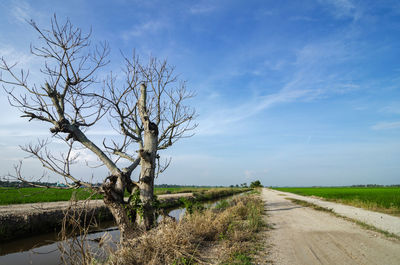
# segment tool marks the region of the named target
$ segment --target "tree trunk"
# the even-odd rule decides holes
[[[137,233],[136,229],[135,217],[136,219],[136,212],[130,212],[129,208],[126,207],[125,206],[125,205],[130,206],[127,204],[123,204],[116,202],[114,202],[105,198],[104,201],[107,207],[108,207],[112,214],[119,229],[120,233],[120,243],[122,243],[128,239],[134,238]]]
[[[138,103],[139,114],[143,125],[143,147],[138,151],[141,159],[141,172],[139,181],[140,197],[143,208],[143,215],[138,221],[142,223],[147,231],[155,224],[155,213],[153,205],[154,199],[154,194],[155,163],[157,154],[158,136],[158,126],[150,120],[146,102],[147,96],[146,84],[141,84],[140,89],[140,95]]]
[[[140,197],[143,207],[143,220],[139,220],[144,226],[147,231],[154,226],[155,222],[155,210],[153,205],[154,199],[154,186],[155,170],[157,151],[158,132],[157,127],[153,122],[147,121],[147,126],[145,125],[144,137],[143,146],[143,151],[141,151],[141,176],[139,181]]]

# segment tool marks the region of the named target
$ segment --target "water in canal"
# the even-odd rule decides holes
[[[27,264],[40,265],[47,265],[62,264],[60,257],[60,254],[58,236],[56,232],[55,232],[12,241],[8,243],[0,244],[0,265],[23,265]],[[87,237],[89,245],[95,249],[99,249],[99,244],[94,240],[101,237],[106,231],[112,238],[111,242],[119,242],[119,230],[116,228],[114,222],[102,222],[99,230],[90,233]],[[170,211],[168,214],[178,220],[185,214],[185,208],[178,208]],[[213,207],[219,200],[213,202],[204,204],[205,207]]]

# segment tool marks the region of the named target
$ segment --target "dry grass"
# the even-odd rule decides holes
[[[248,264],[246,263],[235,263],[235,259],[246,257],[252,248],[251,245],[256,238],[256,232],[260,230],[263,226],[262,218],[263,208],[263,203],[256,195],[250,196],[240,196],[230,201],[226,208],[212,209],[194,213],[186,216],[179,222],[171,221],[166,221],[155,229],[144,234],[138,238],[130,241],[111,256],[108,262],[112,264],[197,264],[223,263],[230,264]],[[205,255],[205,253],[214,253],[213,257]],[[210,249],[218,248],[217,252]],[[219,253],[216,257],[215,253]]]

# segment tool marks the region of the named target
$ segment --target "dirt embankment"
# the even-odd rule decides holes
[[[352,222],[350,222],[326,212],[317,211],[307,207],[300,206],[291,202],[285,198],[287,194],[280,192],[264,189],[262,195],[263,198],[266,202],[266,207],[268,216],[266,221],[274,227],[268,232],[266,241],[269,246],[266,260],[270,260],[273,264],[305,264],[309,265],[318,264],[399,264],[400,260],[400,242],[395,239],[390,239],[378,233],[364,229]]]
[[[71,205],[71,201],[62,201],[58,202],[37,203],[23,204],[19,204],[0,206],[0,242],[4,242],[16,238],[52,231],[60,227],[61,224],[66,212]],[[76,203],[77,208],[73,210],[84,208],[88,211],[89,215],[93,215],[98,220],[112,220],[112,216],[102,200],[94,200],[90,201],[80,201]],[[172,202],[182,197],[193,197],[193,193],[180,193],[176,194],[167,194],[158,196],[161,202],[169,202],[170,206]]]

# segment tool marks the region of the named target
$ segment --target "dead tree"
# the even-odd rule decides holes
[[[136,234],[138,227],[149,229],[155,225],[154,178],[168,166],[170,161],[162,165],[158,152],[169,147],[181,138],[191,136],[190,131],[197,127],[193,122],[195,111],[184,104],[193,94],[187,91],[185,82],[180,82],[174,74],[174,68],[170,66],[166,62],[151,58],[147,64],[142,64],[135,54],[131,59],[125,58],[125,73],[126,79],[123,84],[116,84],[114,76],[110,76],[101,88],[95,77],[96,71],[107,64],[108,46],[105,42],[93,48],[90,44],[90,33],[85,35],[68,20],[61,26],[54,15],[49,30],[40,29],[32,20],[30,24],[36,31],[42,41],[42,46],[31,46],[31,53],[43,59],[44,65],[40,72],[44,75],[44,82],[39,85],[28,83],[29,71],[16,71],[16,64],[9,65],[5,58],[1,58],[0,68],[4,76],[0,76],[0,81],[8,94],[11,105],[17,108],[23,113],[22,117],[47,123],[51,126],[50,130],[52,136],[62,140],[66,146],[66,152],[57,157],[48,148],[48,141],[39,141],[37,145],[29,144],[22,149],[37,158],[46,169],[63,177],[67,185],[72,188],[84,186],[104,195],[104,202],[112,213],[121,233],[121,241]],[[71,166],[77,159],[73,151],[75,147],[84,148],[94,154],[109,173],[105,178],[101,187],[96,187],[91,183],[82,180],[72,172]],[[87,136],[86,130],[96,128],[95,124],[105,116],[109,117],[110,125],[120,133],[121,140],[104,139],[103,145],[97,144]],[[18,165],[14,177],[22,181],[26,181]],[[138,180],[133,180],[133,172],[137,167],[141,167]],[[128,161],[129,166],[121,167],[123,160]],[[130,195],[129,199],[123,198],[126,190]]]
[[[191,137],[187,132],[193,130],[196,125],[191,123],[195,117],[194,110],[184,105],[186,100],[193,97],[193,93],[187,91],[185,82],[179,82],[174,74],[174,68],[168,65],[166,61],[160,61],[152,57],[146,65],[140,62],[139,57],[133,54],[132,59],[125,58],[126,65],[125,72],[125,86],[121,88],[116,86],[112,77],[107,84],[109,95],[113,125],[124,138],[122,143],[103,144],[107,151],[121,159],[125,159],[133,163],[128,169],[127,181],[123,183],[121,190],[126,186],[130,194],[134,196],[136,187],[140,192],[141,215],[138,220],[143,220],[144,225],[148,230],[154,223],[154,178],[168,166],[170,161],[160,162],[159,151],[167,148],[183,137]],[[132,182],[130,178],[131,170],[139,163],[141,168],[138,182]],[[129,148],[133,144],[137,147]],[[129,151],[136,150],[136,152]]]

